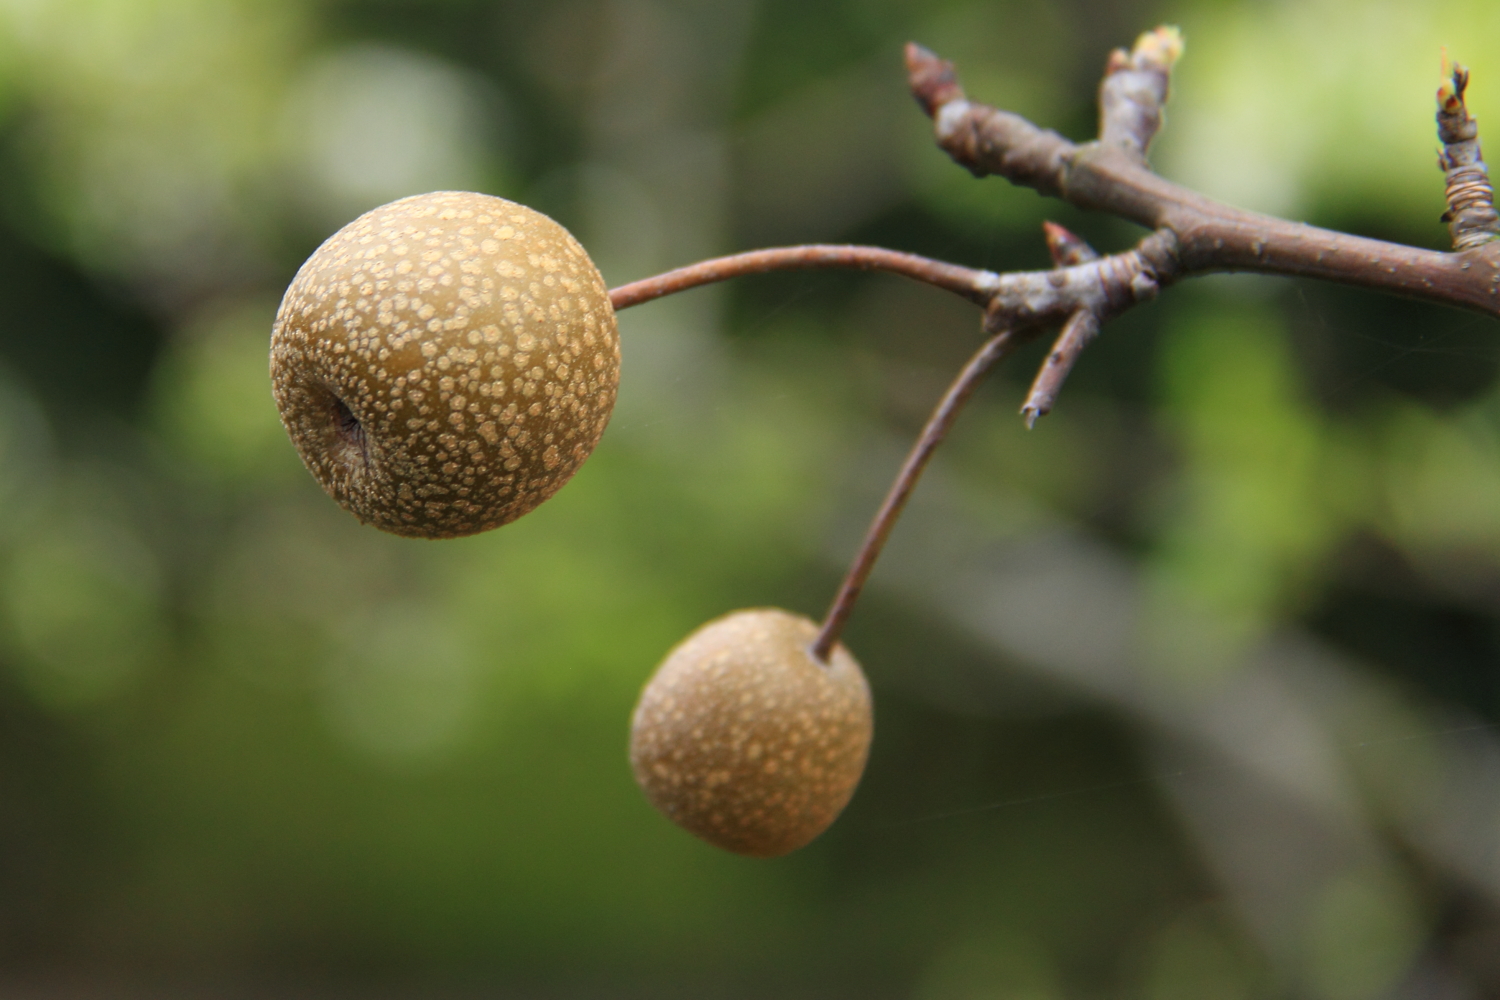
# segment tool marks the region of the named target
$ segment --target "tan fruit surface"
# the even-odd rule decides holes
[[[710,843],[741,854],[773,858],[805,845],[830,825],[850,799],[864,769],[872,734],[871,696],[861,668],[842,645],[837,646],[826,667],[808,652],[818,627],[808,619],[776,608],[741,610],[704,625],[671,651],[644,689],[632,719],[631,760],[635,775],[650,801],[676,823]]]
[[[565,484],[599,442],[617,395],[619,351],[616,321],[604,282],[582,247],[559,224],[527,207],[492,196],[459,191],[411,196],[370,211],[332,236],[304,263],[282,301],[273,330],[271,357],[272,386],[285,428],[307,467],[332,497],[366,523],[397,534],[431,538],[462,536],[500,526],[531,510]]]

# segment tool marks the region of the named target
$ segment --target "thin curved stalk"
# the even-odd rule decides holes
[[[851,269],[884,271],[903,275],[955,293],[982,305],[989,302],[1000,281],[996,274],[893,250],[870,246],[813,244],[755,250],[702,261],[655,276],[620,286],[610,291],[612,305],[619,310],[702,285],[747,275],[787,270],[818,269]]]
[[[1013,331],[1005,330],[991,337],[974,355],[951,385],[930,417],[877,512],[829,610],[811,650],[816,660],[826,663],[895,524],[933,454],[945,438],[966,403],[994,365],[1009,353],[1018,339]]]

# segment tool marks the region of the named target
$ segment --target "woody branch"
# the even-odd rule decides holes
[[[1102,83],[1100,139],[1078,145],[1021,117],[968,100],[952,65],[913,43],[907,50],[909,81],[914,96],[933,119],[937,142],[955,161],[979,176],[995,174],[1086,209],[1117,215],[1153,230],[1167,254],[1154,260],[1158,282],[1214,272],[1241,271],[1319,278],[1465,307],[1500,317],[1500,248],[1493,243],[1500,230],[1477,141],[1477,129],[1462,100],[1468,73],[1459,67],[1440,93],[1439,121],[1456,252],[1445,253],[1359,237],[1233,208],[1156,176],[1146,163],[1145,152],[1160,120],[1170,69],[1182,47],[1174,29],[1160,28],[1143,36],[1132,52],[1114,52]]]
[[[1454,305],[1500,317],[1500,226],[1474,120],[1464,102],[1469,73],[1457,64],[1438,93],[1438,125],[1453,252],[1445,253],[1359,237],[1233,208],[1160,178],[1150,168],[1145,155],[1161,123],[1173,65],[1182,52],[1178,30],[1163,26],[1140,37],[1133,49],[1112,52],[1100,88],[1099,137],[1078,145],[1017,115],[967,100],[953,65],[914,43],[906,51],[910,89],[934,124],[937,142],[956,162],[978,176],[997,175],[1086,209],[1123,217],[1152,230],[1129,251],[1103,256],[1060,225],[1044,223],[1044,233],[1054,267],[1048,271],[996,274],[877,247],[808,245],[759,250],[701,262],[613,289],[610,298],[616,310],[729,277],[790,269],[851,268],[897,273],[954,292],[983,306],[986,341],[940,401],[889,491],[827,615],[812,652],[826,662],[897,518],[929,461],[984,375],[1019,343],[1050,326],[1061,330],[1034,380],[1021,411],[1029,426],[1050,411],[1070,370],[1106,321],[1179,279],[1215,272],[1244,271],[1324,279]]]
[[[1099,137],[1079,144],[1016,115],[968,100],[953,65],[914,43],[906,48],[909,87],[934,124],[937,142],[956,162],[978,176],[997,175],[1082,208],[1123,217],[1152,230],[1133,249],[1101,257],[1075,236],[1048,222],[1046,236],[1055,267],[1047,271],[998,274],[875,247],[818,245],[765,249],[702,262],[614,289],[610,295],[617,309],[729,277],[775,270],[818,268],[853,268],[895,272],[948,290],[985,306],[985,332],[1025,338],[1047,327],[1062,330],[1037,375],[1022,411],[1029,424],[1049,411],[1074,362],[1107,320],[1180,279],[1214,272],[1243,271],[1323,279],[1453,305],[1500,317],[1500,227],[1474,121],[1464,101],[1469,72],[1456,64],[1438,94],[1439,167],[1444,170],[1453,252],[1441,252],[1350,235],[1230,207],[1157,176],[1145,156],[1162,119],[1171,70],[1182,48],[1177,30],[1163,27],[1142,35],[1132,50],[1112,52],[1101,84]]]

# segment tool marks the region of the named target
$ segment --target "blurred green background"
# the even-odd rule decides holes
[[[266,378],[268,330],[282,288],[318,242],[362,210],[419,190],[472,187],[530,203],[574,230],[613,285],[736,248],[802,241],[867,241],[999,270],[1047,266],[1039,223],[1051,217],[1113,251],[1139,234],[952,166],[904,89],[899,46],[913,38],[958,61],[970,94],[1085,140],[1106,52],[1163,20],[1182,25],[1188,42],[1155,163],[1167,175],[1239,205],[1424,246],[1446,245],[1432,114],[1441,45],[1475,69],[1471,105],[1482,124],[1500,122],[1500,8],[1490,0],[1181,0],[1165,3],[1095,0],[0,0],[0,993],[7,997],[909,997],[915,1000],[1500,996],[1500,330],[1492,319],[1329,287],[1247,277],[1197,280],[1107,326],[1050,416],[1028,434],[1015,414],[1043,342],[986,386],[923,484],[846,637],[876,689],[877,735],[867,776],[847,814],[812,847],[773,863],[718,854],[657,817],[633,786],[624,752],[633,697],[665,650],[707,618],[765,603],[820,615],[904,447],[980,333],[969,305],[891,277],[821,273],[756,277],[624,313],[621,403],[599,450],[564,493],[524,521],[472,540],[425,544],[364,529],[317,490],[279,429]]]

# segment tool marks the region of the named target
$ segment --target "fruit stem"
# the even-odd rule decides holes
[[[787,270],[842,268],[885,271],[900,274],[953,292],[982,305],[988,304],[1001,281],[997,274],[879,247],[852,245],[828,245],[814,244],[756,250],[702,261],[618,287],[610,291],[612,306],[619,310],[702,285],[745,275]]]
[[[950,386],[930,417],[878,510],[826,616],[811,651],[818,661],[826,664],[834,648],[888,537],[929,461],[952,427],[964,406],[992,367],[1010,352],[1018,341],[1012,330],[1004,330],[990,338],[973,356]]]

